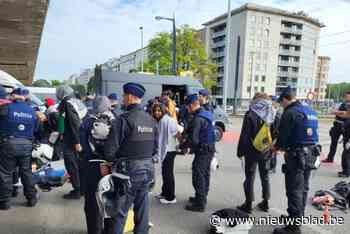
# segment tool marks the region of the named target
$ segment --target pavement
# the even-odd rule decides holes
[[[241,162],[236,156],[237,142],[243,119],[235,117],[231,119],[231,124],[222,141],[217,146],[220,168],[212,174],[211,187],[208,199],[208,206],[205,213],[194,213],[183,210],[188,198],[193,192],[191,181],[191,156],[177,156],[175,164],[177,204],[169,205],[162,205],[153,197],[160,192],[161,180],[159,166],[157,168],[157,184],[151,195],[151,220],[154,226],[149,233],[154,234],[202,234],[207,233],[210,214],[217,210],[225,208],[233,208],[244,201],[244,195],[242,185],[244,178]],[[39,204],[33,208],[24,207],[25,199],[22,195],[13,200],[13,208],[8,211],[0,211],[0,234],[81,234],[86,233],[85,217],[83,210],[83,201],[67,201],[62,199],[62,195],[72,189],[67,183],[63,188],[59,188],[47,193],[41,192]],[[270,216],[279,216],[286,213],[287,203],[285,195],[284,177],[280,170],[283,159],[279,158],[278,172],[271,175],[271,183],[272,193],[270,204],[271,208],[269,213],[264,213],[254,210],[253,217]],[[341,180],[336,174],[340,169],[340,156],[342,146],[340,144],[335,164],[322,164],[321,168],[312,175],[309,197],[313,195],[316,190],[329,188]],[[349,233],[350,225],[350,214],[339,211],[331,211],[332,216],[344,218],[344,225],[325,226],[311,225],[303,227],[304,233],[310,234]],[[320,141],[324,146],[324,152],[328,152],[329,138],[328,133],[332,123],[328,120],[321,120],[320,125]],[[271,233],[275,226],[254,226],[249,233]],[[312,215],[319,218],[322,213],[311,206],[309,201],[305,215]],[[260,202],[261,192],[260,182],[257,174],[255,186],[255,192],[256,202]]]

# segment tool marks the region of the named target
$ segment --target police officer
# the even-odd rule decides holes
[[[133,209],[135,213],[135,224],[134,233],[144,234],[148,234],[149,216],[149,196],[148,198],[149,187],[154,180],[154,166],[153,157],[158,152],[156,122],[149,114],[144,111],[141,105],[142,99],[145,93],[145,89],[142,85],[135,83],[128,83],[123,86],[123,101],[127,111],[121,115],[117,125],[119,130],[118,135],[115,139],[119,142],[115,143],[120,146],[117,153],[117,172],[130,175],[131,186],[127,194],[127,202],[121,205],[116,217],[116,234],[122,234],[128,211],[134,203]]]
[[[111,106],[109,99],[104,96],[99,96],[94,99],[92,106],[93,112],[84,118],[80,131],[80,135],[83,152],[83,170],[85,176],[81,178],[81,183],[83,184],[85,201],[84,205],[88,234],[115,234],[115,224],[112,219],[106,219],[104,225],[103,225],[96,198],[97,187],[100,180],[104,175],[100,169],[103,165],[103,161],[109,161],[113,160],[116,152],[116,144],[107,145],[103,140],[99,143],[105,145],[105,147],[98,147],[93,140],[92,132],[94,124],[98,118],[102,118],[105,116],[109,116],[111,125],[115,125],[115,117],[110,110]],[[116,128],[112,127],[110,128],[114,129]]]
[[[213,115],[211,112],[207,111],[200,107],[199,99],[197,94],[187,96],[186,100],[186,104],[190,113],[194,113],[194,118],[189,125],[188,130],[189,137],[188,138],[190,147],[195,155],[192,165],[192,181],[195,192],[195,196],[189,199],[190,203],[185,208],[186,210],[198,212],[204,212],[206,206],[210,180],[210,167],[211,161],[214,156],[215,148],[215,138],[213,122]]]
[[[213,113],[214,111],[213,107],[212,106],[209,102],[209,91],[207,89],[203,89],[199,91],[199,98],[200,104],[203,109],[207,111],[209,111]]]
[[[346,120],[347,119],[336,115],[335,120],[333,124],[333,126],[330,130],[330,134],[331,140],[330,150],[327,158],[323,160],[323,162],[330,163],[334,162],[334,158],[336,153],[339,140],[340,137],[343,133],[344,128],[344,124]],[[338,111],[347,111],[346,101],[347,102],[350,102],[350,92],[346,92],[344,96],[346,102],[345,102],[340,105]]]
[[[29,105],[25,103],[26,98],[29,94],[29,90],[18,88],[12,92],[11,99],[13,99],[12,103],[0,107],[0,209],[6,210],[10,208],[10,199],[12,191],[13,181],[13,174],[17,166],[18,166],[24,188],[24,194],[27,200],[27,206],[32,207],[36,205],[38,199],[36,190],[33,181],[31,167],[31,157],[33,145],[34,133],[37,127],[37,119],[34,110]]]
[[[272,151],[280,150],[285,151],[285,164],[281,167],[285,175],[285,183],[288,202],[288,208],[287,210],[290,218],[301,218],[304,214],[309,186],[309,181],[311,170],[316,160],[315,148],[318,141],[318,122],[316,113],[309,107],[303,105],[295,99],[295,96],[290,86],[283,91],[278,100],[284,109],[284,112],[281,118],[277,140],[277,141]],[[282,234],[291,233],[296,234],[301,233],[300,224],[297,222],[292,225],[288,225],[282,228],[278,228],[274,230],[274,234]]]

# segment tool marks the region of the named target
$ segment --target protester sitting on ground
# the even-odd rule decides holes
[[[175,188],[174,167],[174,163],[176,155],[177,139],[180,135],[183,128],[181,128],[174,119],[169,116],[168,112],[166,107],[162,104],[156,103],[158,104],[154,104],[152,109],[153,117],[157,120],[158,124],[158,146],[159,144],[158,156],[162,163],[162,175],[163,181],[162,190],[161,194],[157,196],[162,204],[172,204],[176,203]]]

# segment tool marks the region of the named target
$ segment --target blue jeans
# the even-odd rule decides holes
[[[149,198],[148,194],[150,185],[154,178],[154,164],[151,158],[146,160],[132,160],[128,161],[127,166],[128,174],[130,177],[131,182],[131,186],[127,194],[126,202],[122,205],[117,213],[116,220],[116,234],[122,234],[128,212],[133,203],[134,205],[133,209],[135,214],[134,218],[135,226],[133,234],[148,234],[149,216]]]

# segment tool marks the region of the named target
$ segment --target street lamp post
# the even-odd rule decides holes
[[[162,17],[160,16],[156,16],[155,19],[159,21],[162,20],[167,20],[172,22],[173,24],[173,34],[172,32],[173,40],[173,46],[172,51],[173,49],[172,56],[172,71],[175,76],[177,74],[176,61],[176,26],[175,19],[175,15],[174,13],[173,18]]]
[[[143,46],[143,28],[142,26],[138,29],[140,29],[141,35],[141,72],[144,72],[144,61]]]

